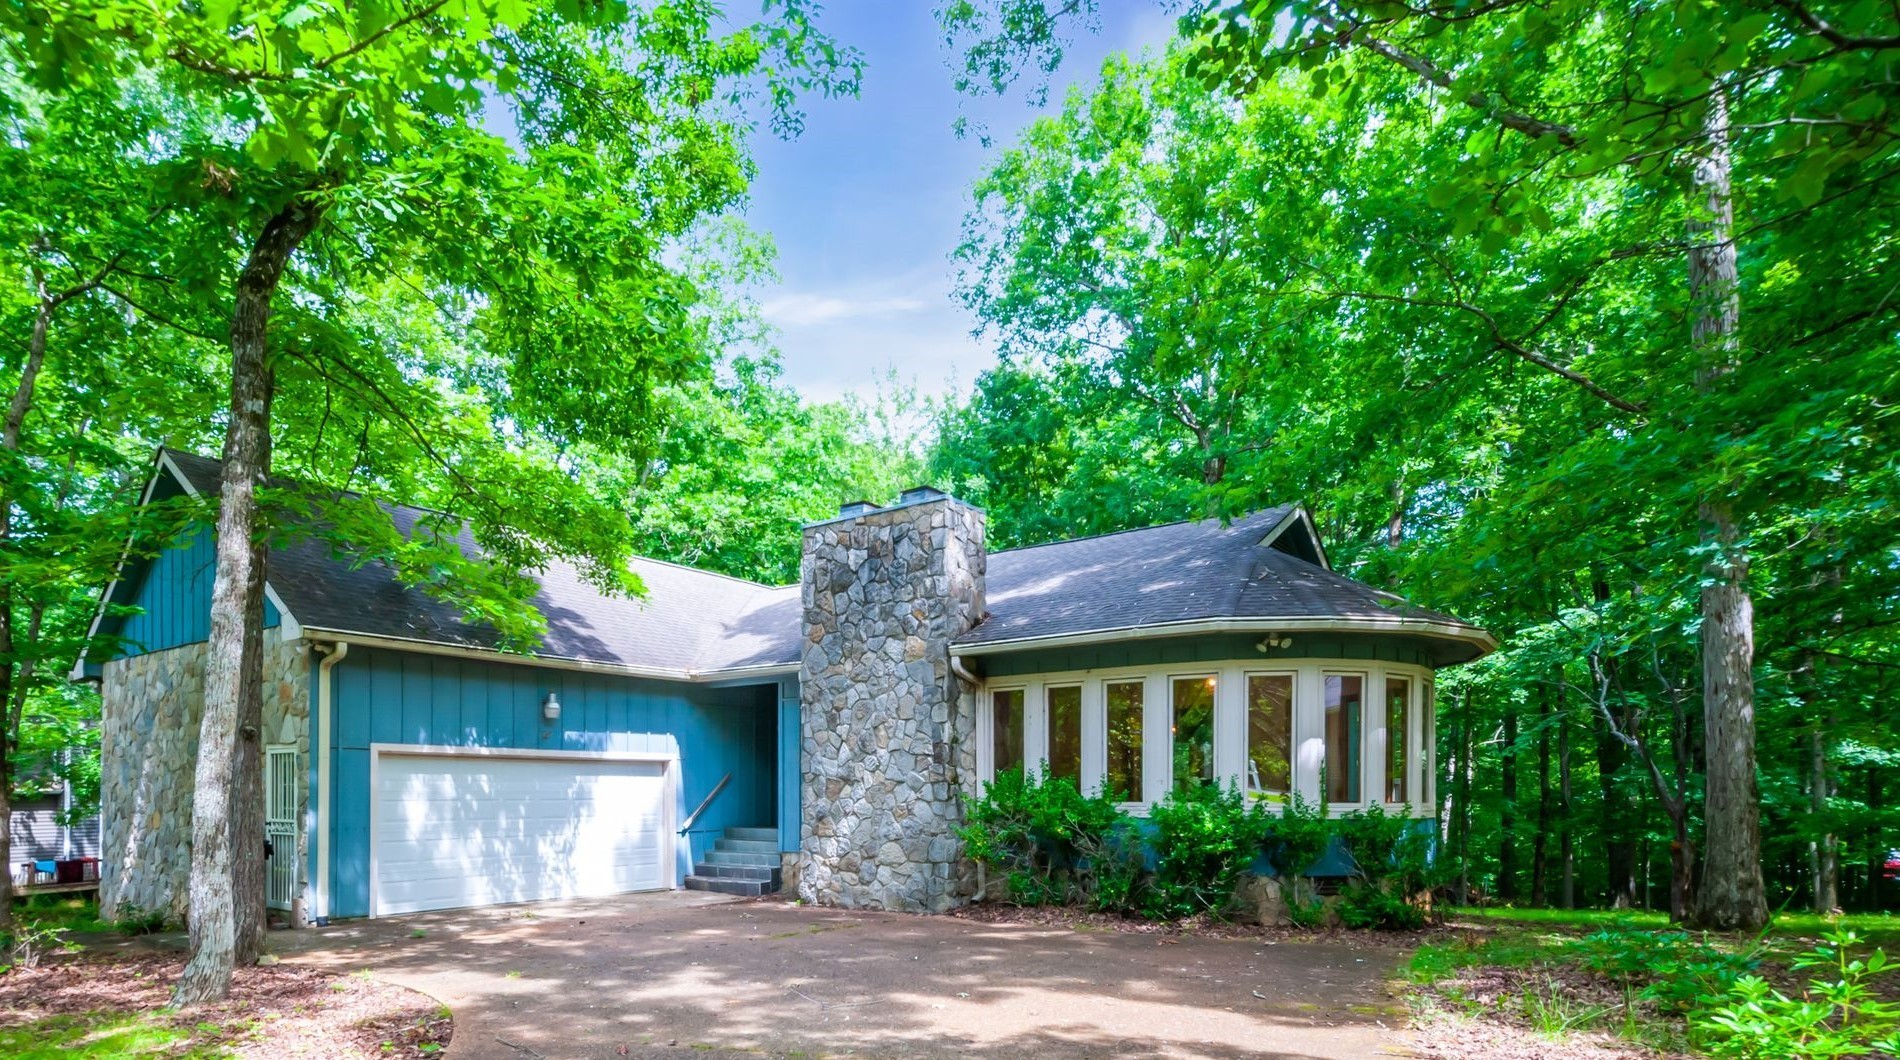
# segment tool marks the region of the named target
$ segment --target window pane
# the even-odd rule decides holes
[[[1197,783],[1210,783],[1214,781],[1212,746],[1214,704],[1216,679],[1212,677],[1179,678],[1173,681],[1173,784],[1178,791]]]
[[[1409,770],[1409,745],[1410,685],[1407,679],[1388,676],[1386,682],[1386,802],[1403,803],[1409,800],[1408,774]]]
[[[1248,677],[1248,768],[1247,785],[1249,790],[1284,794],[1291,790],[1292,701],[1293,679],[1291,675],[1253,675]]]
[[[994,771],[998,773],[1011,768],[1021,769],[1023,763],[1023,710],[1024,694],[1021,689],[993,692]]]
[[[1331,802],[1354,803],[1361,801],[1363,698],[1364,677],[1353,675],[1326,675],[1325,680],[1325,758],[1327,798]]]
[[[1068,777],[1076,781],[1079,788],[1081,777],[1081,686],[1066,686],[1047,689],[1047,701],[1049,725],[1049,775]]]
[[[1125,801],[1140,801],[1143,797],[1142,771],[1143,713],[1144,685],[1139,682],[1109,683],[1106,688],[1107,766],[1106,788],[1108,793]]]

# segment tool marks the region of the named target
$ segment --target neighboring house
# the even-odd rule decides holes
[[[635,560],[645,599],[606,598],[561,563],[537,575],[548,634],[533,656],[498,652],[494,634],[372,564],[357,568],[315,538],[273,550],[268,563],[265,723],[272,904],[335,918],[685,886],[755,893],[784,881],[810,902],[907,910],[945,910],[971,895],[975,876],[954,838],[964,797],[1003,766],[1045,763],[1093,790],[1107,782],[1141,808],[1192,776],[1317,798],[1323,776],[1333,806],[1432,806],[1432,674],[1495,647],[1485,632],[1331,572],[1309,516],[1297,507],[988,553],[982,512],[932,489],[911,490],[890,508],[857,502],[803,532],[803,584],[776,588],[650,560]],[[106,599],[143,608],[116,628],[127,649],[75,668],[103,686],[103,904],[182,912],[214,548],[208,528],[121,572]],[[217,463],[172,451],[160,453],[147,498],[216,493]],[[422,513],[392,508],[405,530]]]
[[[33,882],[33,863],[95,857],[99,856],[100,822],[96,815],[71,826],[62,824],[60,817],[71,805],[71,790],[62,782],[51,791],[11,800],[9,870],[16,885]]]

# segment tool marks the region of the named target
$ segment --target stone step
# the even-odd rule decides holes
[[[748,880],[740,880],[689,875],[685,879],[684,884],[687,889],[712,892],[749,897],[756,897],[776,891],[776,887],[766,881]]]
[[[733,827],[725,829],[725,838],[737,840],[767,842],[774,844],[774,850],[779,839],[779,834],[777,828],[765,827]]]
[[[777,855],[779,851],[776,841],[762,841],[727,838],[720,838],[715,841],[715,849],[737,853],[752,853]]]
[[[736,866],[779,867],[783,864],[779,853],[765,853],[738,852],[715,849],[705,855],[704,860],[707,864]]]
[[[693,874],[705,877],[769,881],[776,887],[781,879],[781,868],[771,867],[723,865],[701,862],[694,865]]]

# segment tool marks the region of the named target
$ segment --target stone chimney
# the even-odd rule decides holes
[[[953,830],[962,823],[962,796],[975,771],[975,696],[951,672],[950,644],[984,614],[985,524],[982,512],[934,489],[908,490],[897,504],[884,508],[855,504],[839,519],[807,526],[803,535],[802,835],[796,875],[798,897],[808,902],[846,907],[938,912],[962,903],[974,890],[973,867],[962,856]]]

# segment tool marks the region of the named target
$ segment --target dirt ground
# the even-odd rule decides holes
[[[363,976],[281,965],[239,969],[228,1001],[178,1014],[160,1014],[159,1020],[190,1032],[193,1047],[214,1048],[238,1057],[364,1058],[432,1056],[451,1040],[451,1023],[437,1000],[405,988]],[[0,1027],[25,1027],[51,1017],[104,1011],[153,1012],[163,1007],[184,964],[181,954],[123,951],[51,957],[38,967],[15,969],[0,977]]]
[[[367,968],[379,979],[418,989],[445,1001],[456,1015],[451,1060],[711,1055],[1363,1058],[1416,1055],[1389,982],[1406,950],[1389,945],[1116,931],[1088,925],[985,923],[978,920],[805,908],[781,902],[731,902],[689,891],[591,901],[394,918],[274,935],[289,963],[330,973]]]

